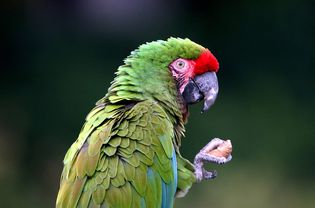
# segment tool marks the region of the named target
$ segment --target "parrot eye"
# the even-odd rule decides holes
[[[184,68],[185,66],[185,62],[181,60],[179,60],[176,64],[177,68],[180,69]]]
[[[189,64],[187,60],[180,58],[176,60],[172,63],[173,68],[178,71],[181,72],[185,71],[189,68]]]

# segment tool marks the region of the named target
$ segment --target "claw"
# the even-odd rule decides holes
[[[216,170],[210,171],[206,171],[208,170],[203,169],[203,178],[207,180],[213,179],[217,177],[217,171]]]
[[[218,173],[214,170],[215,171],[208,171],[203,168],[204,162],[214,163],[219,164],[223,164],[229,162],[232,158],[231,151],[232,153],[232,146],[230,140],[225,141],[218,138],[214,138],[203,148],[200,151],[196,156],[194,161],[195,171],[196,180],[199,182],[203,179],[212,179],[216,177]]]

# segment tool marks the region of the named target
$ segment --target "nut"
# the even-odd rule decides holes
[[[218,144],[217,148],[207,152],[207,154],[208,154],[212,156],[219,157],[225,157],[227,159],[232,152],[232,145],[230,140],[227,140],[225,141],[219,145]]]

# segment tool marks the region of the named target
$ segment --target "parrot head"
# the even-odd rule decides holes
[[[139,101],[148,99],[152,99],[157,101],[174,115],[178,115],[178,108],[183,115],[188,113],[187,106],[204,100],[204,106],[202,111],[207,111],[210,107],[214,103],[218,93],[218,82],[216,74],[219,68],[219,63],[213,54],[206,48],[188,39],[174,38],[150,42],[139,46],[139,48],[133,51],[124,61],[125,64],[119,67],[114,80],[105,98],[105,102],[116,103],[130,101]]]
[[[187,104],[193,104],[200,101],[204,98],[204,107],[202,111],[207,111],[214,103],[218,93],[218,82],[216,74],[219,68],[219,64],[215,56],[207,49],[203,49],[197,59],[178,58],[172,62],[169,66],[173,76],[176,80],[179,86],[179,90]]]

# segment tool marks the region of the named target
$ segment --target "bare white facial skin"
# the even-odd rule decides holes
[[[177,81],[181,83],[180,89],[180,93],[183,93],[184,89],[188,82],[190,77],[192,77],[194,65],[194,63],[193,61],[181,58],[178,58],[170,64],[170,67],[173,77],[175,77]]]

